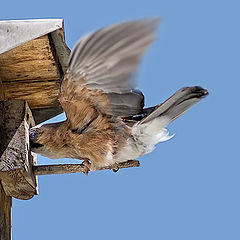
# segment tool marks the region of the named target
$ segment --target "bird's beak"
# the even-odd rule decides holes
[[[30,129],[29,137],[30,147],[32,149],[42,147],[45,145],[38,143],[37,138],[38,140],[38,132],[36,128],[31,128],[33,129]]]

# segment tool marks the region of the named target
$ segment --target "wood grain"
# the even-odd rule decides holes
[[[12,236],[11,229],[11,219],[12,201],[12,197],[6,196],[0,181],[0,240],[11,240],[11,234]]]
[[[15,99],[20,99],[27,100],[29,105],[33,109],[54,107],[59,106],[58,98],[58,94],[60,83],[60,79],[62,78],[62,74],[59,69],[58,62],[55,58],[54,54],[55,50],[48,35],[35,39],[2,54],[0,54],[0,69],[1,83],[4,93],[4,100]]]
[[[35,175],[44,175],[59,174],[74,173],[85,172],[86,169],[84,165],[82,164],[61,164],[57,165],[45,165],[33,166],[33,171]],[[139,167],[140,165],[139,161],[135,160],[128,160],[128,161],[120,163],[110,166],[98,169],[99,170],[114,169],[112,170],[117,169],[133,167]]]
[[[31,112],[26,102],[22,100],[14,100],[10,101],[0,102],[0,179],[5,192],[9,196],[21,199],[29,199],[38,193],[37,182],[36,178],[32,172],[32,165],[36,165],[36,154],[31,153],[29,145],[29,126],[34,126],[33,116],[32,118]]]

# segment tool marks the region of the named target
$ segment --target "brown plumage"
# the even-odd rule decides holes
[[[136,87],[136,83],[133,78],[142,56],[154,39],[158,22],[157,18],[123,23],[102,29],[86,36],[77,43],[70,57],[69,66],[61,86],[59,100],[68,118],[63,122],[43,125],[39,127],[35,127],[30,130],[30,141],[32,150],[43,155],[53,158],[74,158],[83,160],[87,167],[92,170],[108,165],[139,157],[153,150],[155,145],[170,138],[165,127],[182,114],[191,106],[209,93],[201,87],[190,87],[182,88],[162,104],[144,110],[144,96]]]

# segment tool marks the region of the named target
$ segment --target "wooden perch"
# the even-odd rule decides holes
[[[33,166],[33,171],[34,175],[44,175],[59,174],[74,173],[85,172],[86,169],[84,165],[82,164],[61,164],[57,165],[47,165]],[[138,167],[140,166],[140,162],[136,160],[128,160],[128,161],[116,164],[111,166],[105,167],[98,169],[99,170],[112,169],[116,169],[134,167]]]

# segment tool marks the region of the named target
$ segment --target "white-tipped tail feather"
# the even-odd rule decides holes
[[[157,143],[166,141],[172,138],[173,136],[172,134],[170,137],[169,133],[165,127],[171,122],[169,118],[165,117],[161,117],[153,119],[149,122],[141,124],[141,122],[138,123],[133,126],[132,130],[132,134],[134,138],[138,141],[139,141],[139,145],[143,148],[139,151],[143,154],[149,153],[154,150],[155,146]],[[143,143],[145,144],[140,144]]]
[[[166,141],[172,138],[175,135],[169,135],[168,131],[165,127],[170,123],[169,119],[165,117],[161,117],[163,118],[156,118],[146,123],[142,124],[139,122],[133,126],[131,134],[131,138],[129,138],[127,142],[116,157],[117,161],[119,162],[126,161],[126,159],[135,159],[140,157],[145,154],[152,152],[155,148],[155,147],[157,143]]]
[[[156,144],[170,139],[175,135],[170,135],[166,128],[170,123],[180,116],[186,111],[193,105],[199,101],[209,93],[204,89],[198,86],[194,87],[186,87],[179,90],[163,103],[161,104],[145,118],[138,122],[132,127],[131,138],[129,138],[127,143],[120,152],[117,157],[117,161],[123,161],[127,159],[132,159],[137,158],[154,150]]]

